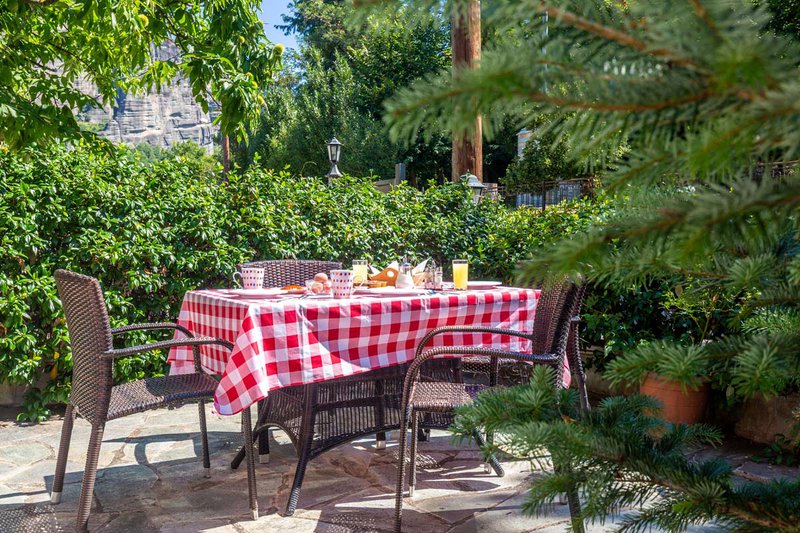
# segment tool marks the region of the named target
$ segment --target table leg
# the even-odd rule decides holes
[[[257,521],[258,517],[257,488],[255,473],[255,463],[254,456],[251,414],[249,408],[245,408],[242,412],[242,429],[247,466],[247,471],[249,495],[249,505],[252,519]]]
[[[262,430],[257,432],[258,444],[258,458],[260,464],[268,464],[270,459],[269,442],[269,433],[266,427]],[[266,413],[267,404],[267,398],[258,402],[258,411],[259,415],[257,423],[257,428],[262,421],[263,413]]]

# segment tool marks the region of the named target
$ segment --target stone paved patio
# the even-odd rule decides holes
[[[211,479],[203,478],[195,405],[173,410],[161,410],[108,422],[105,432],[90,529],[112,531],[266,531],[279,530],[335,532],[391,530],[395,475],[396,447],[391,441],[385,450],[375,450],[371,438],[340,447],[310,462],[297,511],[293,517],[282,517],[293,476],[296,457],[286,435],[274,430],[271,463],[257,466],[260,520],[249,520],[245,469],[231,470],[228,463],[240,444],[238,417],[208,416],[212,469]],[[504,479],[484,473],[478,450],[453,445],[447,432],[438,432],[421,450],[423,464],[417,494],[404,516],[408,530],[433,531],[484,531],[488,522],[499,531],[526,531],[550,526],[561,532],[567,516],[566,506],[557,506],[547,521],[523,518],[518,508],[527,479],[536,475],[525,462],[507,462]],[[54,506],[48,503],[61,427],[60,417],[43,424],[22,426],[9,421],[0,422],[0,530],[69,531],[73,528],[88,437],[88,424],[79,418],[75,424],[62,503]]]
[[[248,519],[246,469],[230,470],[229,462],[240,443],[238,417],[208,416],[212,469],[210,480],[202,476],[196,406],[187,406],[180,409],[156,411],[113,421],[106,426],[90,529],[106,531],[195,531],[236,532],[288,530],[338,533],[391,530],[397,447],[390,441],[385,450],[375,450],[371,438],[337,448],[310,462],[296,514],[291,517],[282,516],[296,464],[294,450],[284,433],[274,430],[271,463],[257,466],[260,518],[256,522]],[[526,485],[538,475],[526,461],[503,461],[507,474],[503,479],[484,472],[478,450],[453,444],[447,432],[435,432],[430,442],[421,444],[421,466],[415,499],[404,508],[405,531],[444,532],[498,531],[509,532],[559,532],[567,529],[568,506],[555,504],[544,517],[533,518],[522,515],[520,508]],[[62,503],[54,506],[48,502],[61,426],[61,419],[57,417],[40,425],[21,425],[0,418],[0,531],[73,531],[89,425],[79,418],[75,424]],[[588,528],[592,531],[605,531],[610,522]]]

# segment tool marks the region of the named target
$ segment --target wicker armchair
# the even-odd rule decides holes
[[[413,496],[416,483],[416,454],[421,415],[429,415],[451,417],[456,408],[471,403],[479,392],[496,384],[498,369],[520,366],[519,376],[527,376],[532,365],[549,365],[555,370],[556,387],[563,387],[562,377],[565,363],[567,359],[568,341],[573,340],[577,346],[577,329],[573,317],[577,316],[584,289],[565,280],[544,291],[539,300],[532,334],[525,334],[518,331],[480,327],[443,327],[429,332],[418,346],[415,358],[410,365],[404,381],[401,415],[398,475],[396,495],[395,530],[401,532],[402,506],[406,475],[406,462],[410,463],[409,496]],[[529,339],[533,345],[531,353],[510,352],[474,346],[441,347],[425,350],[426,345],[437,335],[454,332],[480,332]],[[431,358],[443,355],[488,362],[493,375],[489,384],[465,383],[460,380],[432,380],[424,367],[442,362]],[[577,496],[568,494],[571,513],[579,514]],[[411,427],[410,457],[407,457],[407,430],[409,422]],[[490,464],[500,476],[503,472],[494,458],[490,458]],[[483,442],[482,435],[477,431],[473,436],[480,446]],[[581,364],[577,363],[576,369],[583,380]]]
[[[96,477],[100,449],[106,421],[159,407],[190,402],[198,402],[204,468],[206,477],[210,476],[210,465],[204,405],[205,400],[212,397],[218,382],[200,369],[199,346],[217,344],[232,348],[228,342],[209,337],[196,337],[183,327],[170,323],[140,324],[111,329],[101,287],[96,279],[64,270],[57,270],[55,277],[69,332],[74,364],[71,393],[64,419],[51,497],[51,503],[60,503],[74,419],[78,415],[86,419],[92,425],[77,517],[77,529],[82,532],[87,529]],[[189,346],[193,348],[196,374],[146,379],[114,386],[112,366],[115,359],[149,351],[167,349],[175,346]],[[130,330],[180,330],[187,338],[162,341],[134,347],[113,349],[112,337]],[[258,518],[253,451],[247,454],[250,510],[253,518]],[[245,442],[252,441],[249,409],[242,412],[242,422]]]
[[[240,270],[245,267],[256,268],[263,268],[265,272],[263,287],[267,288],[284,286],[292,284],[297,284],[303,286],[306,280],[313,279],[317,273],[329,273],[333,270],[342,268],[342,263],[331,261],[309,260],[264,260],[250,262],[237,265],[237,269]]]

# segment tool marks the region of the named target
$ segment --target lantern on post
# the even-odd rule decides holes
[[[486,188],[486,186],[479,180],[477,176],[467,171],[467,174],[460,176],[462,180],[466,181],[466,185],[469,187],[472,192],[473,197],[472,198],[474,203],[477,204],[480,202]]]
[[[342,145],[334,136],[327,144],[327,149],[329,160],[332,166],[329,172],[326,176],[328,179],[342,177],[342,175],[337,166],[340,159]]]

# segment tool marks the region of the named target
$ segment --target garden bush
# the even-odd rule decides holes
[[[30,385],[21,419],[38,420],[48,417],[47,405],[66,401],[72,361],[53,275],[56,268],[67,268],[100,278],[114,326],[132,322],[174,320],[186,290],[226,286],[238,262],[269,258],[369,259],[379,265],[406,254],[416,261],[431,256],[441,263],[457,256],[470,259],[472,277],[511,281],[517,263],[546,243],[566,234],[583,230],[607,208],[602,202],[566,204],[541,210],[512,210],[492,201],[473,205],[470,193],[461,183],[429,187],[424,192],[402,185],[387,195],[376,190],[368,179],[342,178],[329,186],[322,179],[304,178],[253,168],[222,181],[205,171],[199,162],[181,156],[149,164],[127,150],[111,151],[82,146],[0,153],[0,382]],[[118,362],[114,369],[119,380],[162,374],[167,370],[162,354],[147,354]],[[145,334],[131,337],[132,342],[146,342]]]
[[[640,285],[631,285],[627,289],[593,286],[588,290],[585,301],[581,337],[583,344],[590,352],[586,361],[589,366],[601,371],[606,370],[606,364],[623,354],[660,339],[673,341],[702,343],[729,334],[734,326],[740,307],[734,299],[710,293],[701,287],[681,282],[674,277],[665,276],[651,279]],[[716,378],[721,388],[725,388],[726,376],[721,375]]]

